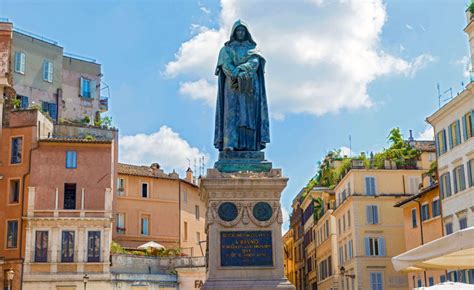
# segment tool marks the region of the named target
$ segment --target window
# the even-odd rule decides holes
[[[141,235],[149,236],[149,217],[145,216],[142,216],[141,219]]]
[[[21,108],[23,109],[27,109],[29,106],[29,98],[27,96],[17,95],[17,100],[18,98],[21,102]]]
[[[196,220],[199,220],[200,219],[200,215],[199,206],[197,205],[195,205],[195,214]]]
[[[467,113],[462,117],[463,129],[464,140],[466,140],[474,136],[474,111],[472,111]]]
[[[348,259],[348,253],[347,244],[344,244],[344,260],[347,261]]]
[[[438,198],[437,200],[433,200],[432,203],[432,216],[435,217],[440,215],[441,214],[440,211],[440,202]]]
[[[349,259],[352,259],[353,257],[353,240],[349,240],[348,243],[348,251]]]
[[[100,241],[101,235],[100,231],[89,231],[88,234],[88,257],[87,261],[90,262],[99,262],[100,260]]]
[[[61,262],[73,262],[74,260],[74,232],[72,231],[64,231],[62,232],[61,251]]]
[[[339,264],[340,266],[343,265],[344,262],[343,249],[342,247],[339,247]]]
[[[460,144],[461,143],[460,124],[459,120],[457,120],[450,125],[448,129],[449,143],[449,148],[451,149]]]
[[[199,246],[200,243],[200,232],[196,232],[196,241]]]
[[[57,108],[56,103],[52,103],[44,101],[42,101],[42,110],[43,112],[48,114],[52,119],[56,120],[57,118]]]
[[[467,164],[468,177],[468,181],[469,187],[470,187],[474,186],[474,159],[470,160],[469,160]]]
[[[366,195],[368,195],[372,196],[376,195],[376,188],[375,181],[375,177],[365,177],[365,191]]]
[[[345,233],[346,229],[346,218],[344,213],[343,218],[343,230]]]
[[[441,275],[440,278],[440,283],[442,283],[446,282],[446,276],[445,275]]]
[[[188,237],[188,227],[187,222],[184,222],[184,241],[187,241]]]
[[[125,234],[125,214],[123,213],[117,213],[116,216],[116,230],[117,234]]]
[[[14,221],[7,221],[7,242],[6,244],[7,248],[17,248],[18,232],[18,221],[16,220],[12,220]]]
[[[10,180],[10,189],[9,202],[10,204],[19,203],[20,187],[20,180]]]
[[[341,221],[342,220],[338,219],[338,234],[341,234]]]
[[[26,58],[24,53],[19,51],[16,51],[15,54],[15,72],[22,74],[26,73],[25,72],[25,62]]]
[[[453,181],[454,193],[456,193],[462,191],[466,188],[465,178],[464,169],[464,165],[460,165],[453,170]]]
[[[23,138],[21,137],[14,137],[13,139],[12,137],[11,148],[11,159],[10,163],[13,164],[18,164],[22,162],[22,144]]]
[[[80,96],[83,97],[88,98],[92,98],[91,93],[91,80],[81,77],[80,80]]]
[[[439,131],[436,136],[436,144],[437,144],[436,148],[438,156],[439,156],[447,152],[446,136],[446,132],[444,128],[443,130]]]
[[[311,272],[312,270],[312,259],[310,256],[307,260],[307,273]]]
[[[36,231],[35,244],[35,256],[34,261],[37,262],[47,262],[48,252],[48,231]]]
[[[123,196],[125,195],[124,188],[124,178],[118,178],[117,181],[117,195],[119,196]]]
[[[433,286],[434,284],[434,278],[433,277],[429,277],[428,279],[429,283],[428,281],[429,285],[429,286]]]
[[[366,237],[365,240],[365,252],[366,256],[385,256],[385,239],[382,237]]]
[[[448,235],[453,233],[453,227],[452,222],[448,222],[450,223],[446,223],[445,226],[445,234]]]
[[[371,272],[370,275],[371,290],[383,290],[383,286],[382,273],[378,272]]]
[[[418,288],[422,287],[422,283],[421,278],[418,278],[417,281],[417,286]]]
[[[76,184],[70,184],[66,183],[65,185],[64,194],[64,209],[76,209]]]
[[[66,168],[77,168],[77,155],[76,151],[66,151]]]
[[[43,80],[48,82],[52,82],[53,80],[53,64],[52,62],[48,60],[44,60],[43,63]]]
[[[141,186],[141,195],[143,198],[147,198],[149,197],[148,192],[148,183],[142,183]]]
[[[430,218],[429,213],[429,207],[428,203],[421,205],[421,220],[424,221],[429,219]]]
[[[348,228],[350,228],[351,224],[351,219],[350,210],[348,210],[347,215],[348,224]]]
[[[368,205],[366,207],[367,223],[370,224],[377,224],[379,223],[378,216],[378,206],[376,205]]]
[[[412,224],[412,228],[416,228],[417,226],[417,217],[416,208],[413,208],[411,212]]]
[[[347,193],[349,197],[352,193],[351,190],[351,184],[349,181],[347,184]]]
[[[452,195],[451,190],[450,174],[449,172],[440,176],[440,194],[441,198],[446,198],[451,196]]]
[[[467,217],[465,216],[461,218],[459,218],[459,226],[460,230],[467,228]]]

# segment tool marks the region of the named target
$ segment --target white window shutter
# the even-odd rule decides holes
[[[48,80],[48,71],[47,73],[48,68],[48,64],[46,60],[44,60],[43,65],[43,80],[46,80],[44,81]]]
[[[26,61],[26,55],[24,53],[20,53],[20,64],[21,72],[24,73],[25,73]]]
[[[385,241],[384,237],[380,237],[379,240],[379,244],[378,242],[379,248],[379,255],[382,256],[386,256],[386,250]]]
[[[90,80],[89,87],[90,85],[89,91],[90,89],[90,98],[91,98],[95,99],[96,97],[96,82],[97,84],[96,80]]]
[[[376,188],[375,181],[375,177],[371,177],[370,179],[371,183],[371,189],[372,191],[371,190],[372,195],[376,195]]]
[[[80,77],[80,96],[83,97],[84,97],[84,78],[82,77]]]
[[[52,62],[48,62],[48,79],[51,83],[53,79],[53,64]]]
[[[378,214],[378,206],[372,206],[373,214],[373,222],[374,224],[378,224],[379,223]]]
[[[365,237],[365,254],[366,256],[370,256],[370,242],[369,237]]]

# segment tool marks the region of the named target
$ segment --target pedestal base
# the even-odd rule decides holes
[[[219,160],[215,163],[215,167],[219,172],[226,173],[230,173],[242,171],[261,172],[269,172],[272,168],[272,163],[266,160],[265,161],[264,152],[256,151],[220,151],[219,154]]]
[[[237,290],[262,290],[285,289],[289,289],[293,290],[297,289],[286,279],[276,280],[211,280],[206,281],[202,289],[207,290],[224,290],[228,289]]]

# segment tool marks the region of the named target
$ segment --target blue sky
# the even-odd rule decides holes
[[[110,114],[121,135],[121,161],[147,164],[158,162],[168,171],[174,169],[182,173],[195,156],[206,155],[207,166],[212,166],[218,154],[212,145],[214,120],[214,79],[213,70],[219,48],[228,36],[229,26],[237,17],[246,20],[254,37],[268,61],[266,74],[271,116],[271,141],[265,155],[291,179],[281,200],[288,212],[292,198],[315,173],[317,163],[329,149],[349,146],[348,135],[352,136],[353,153],[376,151],[386,146],[386,136],[391,128],[399,126],[406,136],[411,128],[417,137],[427,129],[425,118],[438,108],[437,82],[443,90],[452,88],[455,95],[467,80],[465,72],[469,54],[467,38],[464,32],[466,1],[415,1],[411,0],[381,1],[334,1],[324,0],[302,1],[147,1],[37,1],[0,0],[0,17],[7,17],[18,27],[55,40],[69,52],[94,58],[103,65],[104,80],[111,89]]]

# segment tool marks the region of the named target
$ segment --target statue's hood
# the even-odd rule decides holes
[[[248,35],[248,41],[254,45],[256,45],[256,43],[253,39],[248,26],[245,22],[239,19],[234,22],[231,32],[230,39],[227,43],[226,41],[226,45],[231,42],[237,39],[234,38],[235,29],[236,31],[237,27],[242,26],[246,28]]]

